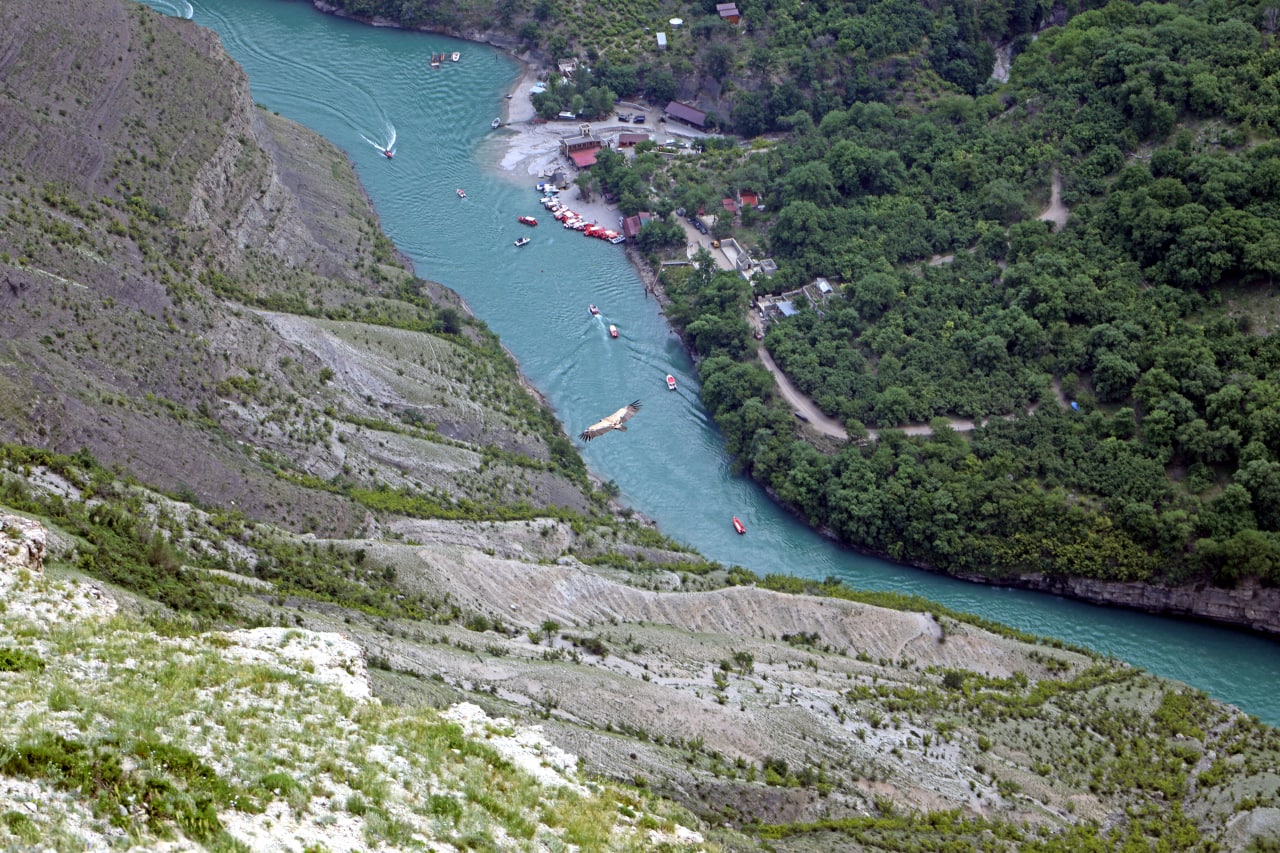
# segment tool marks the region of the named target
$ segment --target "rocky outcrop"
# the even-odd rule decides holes
[[[24,569],[38,574],[42,573],[46,546],[46,536],[45,527],[37,522],[18,516],[7,514],[0,514],[0,570],[10,572]]]
[[[1125,607],[1156,614],[1188,617],[1239,626],[1262,633],[1280,635],[1280,589],[1263,586],[1255,580],[1243,582],[1235,588],[1227,589],[1201,584],[1178,587],[1168,587],[1141,583],[1111,582],[1086,578],[1051,576],[1037,573],[1020,577],[1013,585],[1023,588],[1065,596],[1095,604]],[[969,580],[983,580],[972,576]]]

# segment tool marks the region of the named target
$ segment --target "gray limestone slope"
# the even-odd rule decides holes
[[[345,156],[323,138],[254,106],[244,74],[209,31],[122,0],[88,0],[51,17],[46,4],[17,0],[6,4],[0,36],[0,217],[0,438],[72,454],[80,449],[169,491],[302,530],[348,535],[369,529],[369,508],[349,498],[354,490],[433,490],[493,507],[521,503],[585,510],[586,472],[572,454],[552,453],[563,432],[522,382],[512,361],[452,292],[415,278],[383,234]]]

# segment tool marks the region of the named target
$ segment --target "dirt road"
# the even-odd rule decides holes
[[[778,391],[798,415],[814,429],[826,435],[846,441],[849,435],[839,422],[823,413],[812,400],[796,389],[784,373],[779,370],[766,349],[762,345],[758,352],[760,360],[763,364],[774,376]]]
[[[759,359],[774,377],[779,392],[798,415],[812,428],[825,435],[843,440],[848,440],[848,433],[839,422],[823,413],[812,400],[797,389],[777,366],[765,348],[760,346]],[[1037,218],[1052,222],[1056,231],[1065,225],[1069,212],[1061,200],[1062,181],[1056,168],[1053,173],[1050,202]],[[974,420],[953,417],[946,419],[951,428],[959,432],[973,431],[976,425]],[[932,427],[928,424],[916,423],[897,428],[909,435],[932,435]],[[682,220],[682,224],[691,243],[698,242],[710,248],[710,238],[700,234],[690,225]],[[1053,384],[1055,396],[1059,405],[1065,408],[1069,403],[1062,391],[1060,383],[1056,378]],[[752,311],[748,316],[756,332],[764,332],[758,313]],[[717,263],[726,270],[732,268],[721,252],[712,251]],[[878,439],[879,430],[867,429],[870,440]],[[1034,411],[1034,404],[1029,411]]]

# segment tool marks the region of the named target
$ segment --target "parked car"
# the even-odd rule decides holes
[[[634,123],[641,124],[645,123],[646,119],[646,115],[640,114],[642,115],[635,115],[632,120]]]
[[[706,235],[710,232],[707,227],[701,220],[695,220],[695,227],[701,234]]]

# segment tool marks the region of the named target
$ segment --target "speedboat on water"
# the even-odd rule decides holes
[[[460,61],[460,52],[454,51],[451,55],[451,61],[456,62]]]
[[[593,316],[598,316],[600,312],[595,304],[590,304],[588,309],[590,314]]]
[[[736,532],[741,535],[746,533],[746,529],[745,527],[738,517],[734,516],[732,520],[733,526]]]
[[[514,241],[514,246],[519,247],[524,246],[530,242],[530,238],[526,236],[527,237],[521,237]]]
[[[385,148],[382,152],[385,157],[389,159],[393,158],[395,152],[390,148]]]
[[[461,188],[457,188],[456,193],[460,199],[464,199],[467,197],[465,191]]]
[[[677,390],[677,385],[675,377],[671,374],[666,374],[666,382],[668,389],[673,391]]]
[[[618,328],[614,325],[610,324],[608,328],[609,334],[611,338],[618,338]]]
[[[523,224],[531,226],[535,226],[538,224],[537,219],[531,216],[519,216],[518,221]]]

